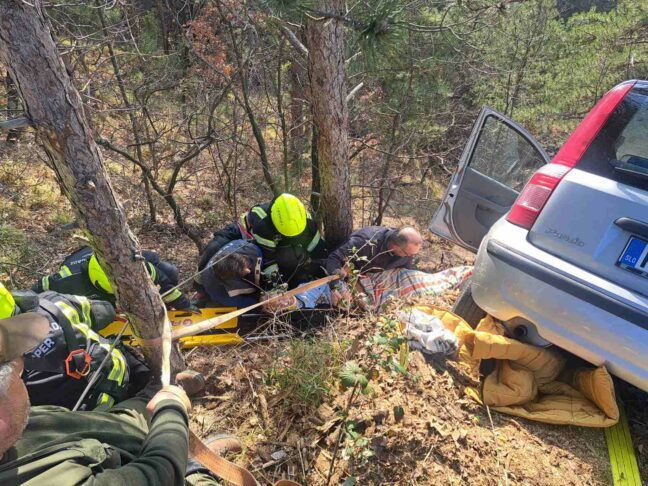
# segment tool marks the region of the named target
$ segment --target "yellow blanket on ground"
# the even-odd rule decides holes
[[[567,369],[565,355],[558,349],[532,346],[504,336],[504,327],[488,315],[474,330],[461,318],[450,312],[437,307],[423,305],[416,308],[439,317],[446,327],[455,333],[459,341],[458,360],[466,366],[469,373],[478,380],[481,359],[496,359],[496,369],[483,379],[481,390],[469,388],[467,392],[471,397],[499,412],[553,424],[566,424],[593,427],[609,427],[617,423],[619,415],[612,378],[604,367]]]

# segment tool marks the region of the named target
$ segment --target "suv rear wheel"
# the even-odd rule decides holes
[[[474,329],[486,315],[486,312],[481,309],[473,300],[471,286],[471,280],[469,279],[464,284],[463,290],[457,299],[452,309],[454,313],[461,317]]]

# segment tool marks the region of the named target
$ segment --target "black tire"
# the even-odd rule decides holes
[[[461,317],[474,329],[486,315],[486,312],[481,309],[475,302],[472,296],[471,282],[469,278],[464,284],[463,289],[456,301],[452,309],[454,313]]]

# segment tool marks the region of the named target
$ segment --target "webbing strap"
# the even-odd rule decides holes
[[[614,486],[641,486],[641,479],[627,418],[623,405],[620,402],[619,407],[620,417],[618,423],[611,427],[605,429],[605,435],[608,447],[610,461],[612,472],[612,478]]]
[[[261,282],[261,276],[262,258],[260,257],[256,259],[254,271],[254,276],[255,284],[256,286],[260,286]]]
[[[329,283],[339,279],[339,275],[332,275],[308,283],[296,288],[283,293],[280,293],[275,296],[268,299],[246,307],[193,324],[172,332],[170,336],[174,341],[183,337],[192,336],[210,329],[229,320],[239,316],[259,307],[278,300],[296,295],[306,291]],[[152,339],[142,339],[141,342],[146,345],[157,345],[161,340],[159,337]]]
[[[210,450],[190,429],[189,434],[189,447],[190,455],[217,476],[237,486],[259,486],[259,484],[251,473],[245,468],[227,460]],[[299,486],[299,484],[289,480],[280,480],[273,486]]]
[[[190,430],[189,433],[189,447],[190,455],[213,473],[221,478],[238,486],[259,486],[259,484],[248,470],[229,461],[214,453]]]

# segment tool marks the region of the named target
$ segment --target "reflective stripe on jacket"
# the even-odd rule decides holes
[[[105,302],[88,300],[86,297],[65,295],[49,291],[39,296],[39,307],[33,310],[49,319],[50,325],[50,332],[40,345],[25,355],[25,370],[23,377],[33,405],[59,405],[73,408],[89,378],[106,356],[110,352],[110,357],[103,369],[100,378],[85,399],[80,409],[106,411],[125,397],[129,376],[128,364],[123,353],[117,348],[110,351],[110,343],[95,331],[114,320],[115,314],[111,305]],[[71,352],[79,349],[83,350],[92,358],[88,375],[78,379],[67,374],[65,362]],[[65,331],[66,326],[71,330],[73,343],[68,340],[69,333]],[[71,371],[79,371],[75,368]]]

